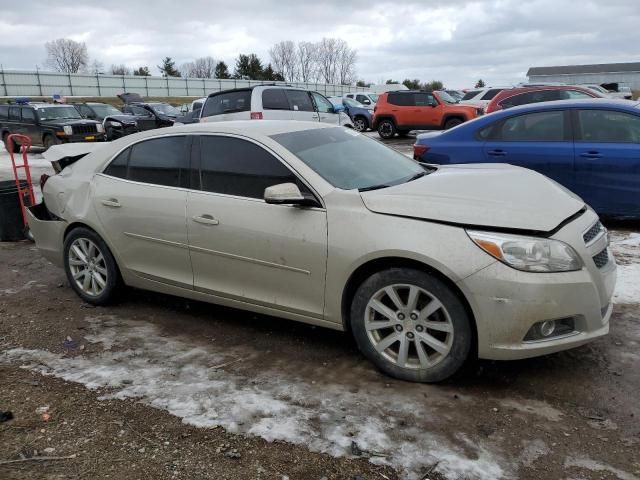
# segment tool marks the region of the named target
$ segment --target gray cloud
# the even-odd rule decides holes
[[[0,62],[6,68],[30,69],[42,64],[45,56],[44,43],[55,38],[65,37],[86,41],[90,55],[106,64],[123,63],[131,67],[147,65],[154,71],[163,56],[172,56],[178,65],[196,57],[208,55],[224,60],[232,67],[237,54],[253,52],[268,61],[268,49],[274,43],[284,39],[317,41],[324,36],[342,37],[359,51],[358,77],[375,82],[388,79],[419,78],[423,80],[441,79],[451,87],[471,86],[479,77],[494,84],[521,81],[530,66],[638,61],[637,46],[640,42],[640,12],[636,0],[585,0],[580,3],[566,0],[406,1],[365,1],[251,0],[232,2],[196,0],[178,2],[167,0],[126,2],[94,7],[84,3],[74,6],[42,0],[25,0],[4,5],[0,23]]]

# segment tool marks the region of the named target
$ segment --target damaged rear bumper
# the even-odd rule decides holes
[[[63,261],[62,248],[67,222],[53,217],[47,209],[44,203],[40,203],[27,209],[27,217],[29,228],[34,238],[37,247],[44,257],[59,267],[63,267]]]

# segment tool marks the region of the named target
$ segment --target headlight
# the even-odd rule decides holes
[[[531,272],[563,272],[580,270],[583,264],[579,256],[572,247],[561,241],[550,239],[476,231],[470,231],[466,232],[476,245],[489,254],[514,269]]]
[[[71,126],[65,126],[64,125],[63,130],[66,135],[72,135],[73,131],[73,130]]]
[[[96,130],[98,133],[102,133],[104,132],[104,128],[102,124],[96,124]]]
[[[122,125],[122,123],[121,122],[113,121],[109,121],[107,122],[106,122],[108,126],[115,127],[121,127]]]

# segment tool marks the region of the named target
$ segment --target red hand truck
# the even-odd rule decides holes
[[[31,140],[28,136],[20,134],[10,134],[7,138],[6,145],[10,155],[11,160],[23,219],[25,236],[32,240],[29,230],[26,209],[28,207],[34,206],[36,203],[28,160],[28,153],[31,147]],[[22,164],[17,164],[14,154],[14,150],[15,140],[18,140],[22,157]],[[24,176],[19,175],[21,171],[24,171]]]

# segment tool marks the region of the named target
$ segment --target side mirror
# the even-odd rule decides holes
[[[365,105],[371,105],[371,101],[369,99],[365,99],[361,102]]]
[[[267,204],[282,204],[308,206],[315,206],[316,202],[315,199],[308,198],[304,196],[296,184],[292,183],[284,183],[275,185],[266,188],[264,194],[264,199]]]

